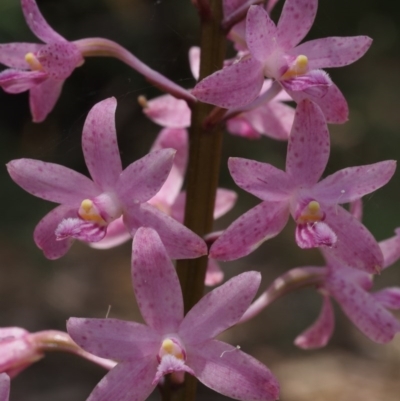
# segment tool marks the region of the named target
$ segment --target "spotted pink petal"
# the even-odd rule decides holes
[[[383,241],[379,242],[379,245],[383,255],[383,268],[387,268],[396,262],[400,257],[400,236],[396,229],[396,235],[390,238]]]
[[[87,167],[94,182],[104,191],[108,191],[114,188],[116,182],[117,182],[122,171],[122,165],[118,147],[115,123],[115,114],[117,103],[116,99],[112,97],[97,103],[90,111],[85,121],[82,134],[82,147]]]
[[[181,324],[178,332],[185,345],[191,345],[198,344],[215,337],[222,332],[237,323],[251,303],[259,287],[261,280],[261,274],[253,271],[240,274],[231,279],[219,287],[206,294],[187,314]]]
[[[232,64],[222,69],[207,77],[198,83],[191,93],[201,101],[206,103],[210,103],[220,107],[227,108],[239,107],[248,104],[259,95],[264,79],[262,69],[262,64],[253,58],[249,58]]]
[[[99,195],[100,191],[90,179],[83,175],[75,171],[63,166],[31,159],[20,159],[11,161],[7,165],[8,171],[12,179],[25,190],[33,195],[46,200],[71,206],[78,206],[86,198],[90,198]]]
[[[221,188],[217,188],[215,203],[214,210],[213,219],[217,219],[224,215],[231,210],[236,202],[237,198],[237,193],[234,191]]]
[[[138,229],[133,239],[132,252],[132,282],[138,305],[144,319],[149,326],[160,333],[176,332],[183,318],[183,299],[178,277],[174,267],[157,232],[150,228],[143,227]]]
[[[171,259],[178,259],[195,258],[207,254],[207,247],[203,239],[174,219],[159,210],[153,206],[145,203],[138,205],[133,205],[128,208],[124,217],[126,225],[133,236],[139,227],[150,227],[157,231]]]
[[[400,309],[400,288],[398,287],[389,287],[391,288],[386,288],[372,294],[373,298],[383,306],[384,308],[396,310]]]
[[[294,180],[286,173],[269,164],[241,158],[230,157],[228,161],[228,165],[231,175],[235,182],[239,187],[265,201],[277,201],[288,202],[291,195],[294,189]]]
[[[206,274],[205,281],[205,285],[208,286],[214,286],[219,284],[223,281],[224,277],[224,272],[216,261],[212,259],[209,259],[208,261]]]
[[[287,223],[289,212],[287,202],[271,202],[265,201],[251,209],[234,221],[214,243],[210,250],[210,257],[217,260],[221,260],[225,261],[234,260],[247,255],[257,248],[265,241],[277,235]]]
[[[5,373],[1,373],[0,376],[0,401],[7,401],[9,400],[10,386],[10,380],[9,376]]]
[[[310,101],[304,100],[298,104],[292,130],[289,138],[286,163],[286,172],[294,181],[299,186],[311,186],[317,182],[325,169],[329,157],[330,147],[330,139],[328,130],[323,113],[317,105]]]
[[[132,205],[138,202],[145,202],[157,194],[166,180],[172,167],[174,158],[176,151],[173,149],[162,149],[150,153],[129,165],[120,175],[117,182],[113,186],[115,192],[120,200],[125,206]]]
[[[0,63],[12,68],[15,69],[29,70],[30,68],[29,64],[25,61],[25,55],[28,53],[35,53],[45,45],[33,43],[20,43],[16,42],[14,43],[0,44]]]
[[[160,335],[148,326],[139,323],[109,318],[101,319],[75,318],[73,317],[67,320],[67,331],[72,338],[80,347],[89,352],[100,357],[120,361],[133,362],[146,356],[152,355],[156,355],[159,349],[161,340]]]
[[[40,12],[35,0],[21,0],[22,10],[24,14],[27,23],[33,33],[41,40],[46,43],[57,42],[62,42],[66,40],[51,28],[45,20]]]
[[[277,47],[276,39],[278,34],[276,26],[262,6],[257,6],[253,5],[248,10],[246,22],[246,43],[252,57],[262,63],[266,60]]]
[[[279,396],[279,385],[277,380],[267,367],[262,364],[254,358],[244,353],[238,349],[226,343],[214,340],[211,340],[197,346],[192,346],[188,347],[188,358],[186,362],[193,370],[197,378],[206,386],[228,397],[241,400],[266,401],[278,400]]]
[[[322,308],[319,316],[312,326],[298,336],[294,341],[295,345],[303,349],[312,349],[324,347],[329,341],[332,335],[334,327],[334,315],[332,305],[329,296],[324,296]]]
[[[318,4],[318,0],[286,0],[277,26],[278,34],[278,43],[283,50],[289,50],[298,44],[310,30],[316,15]]]
[[[69,238],[60,241],[56,239],[55,231],[62,220],[71,217],[76,217],[76,208],[62,205],[60,205],[47,214],[37,225],[34,231],[34,240],[36,244],[43,252],[46,257],[51,260],[57,259],[63,256],[67,253],[73,242],[73,238]]]
[[[8,69],[0,72],[0,85],[5,92],[13,94],[20,93],[29,90],[37,85],[38,85],[46,80],[48,76],[45,72],[39,71],[25,71],[12,69]]]
[[[372,39],[366,36],[356,36],[354,37],[331,37],[309,41],[304,43],[289,51],[288,53],[294,56],[301,55],[306,55],[308,59],[308,66],[310,70],[324,68],[341,67],[353,63],[363,56],[372,44]]]
[[[30,89],[29,100],[32,117],[34,122],[41,122],[45,120],[47,116],[53,109],[61,93],[62,88],[64,81],[62,80],[56,80],[49,78],[40,84],[35,86]]]

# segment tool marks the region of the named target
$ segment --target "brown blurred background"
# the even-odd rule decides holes
[[[37,221],[54,206],[26,193],[12,182],[3,166],[0,170],[1,189],[0,272],[0,327],[19,326],[33,332],[48,329],[65,330],[65,322],[70,316],[87,317],[105,317],[109,304],[113,318],[140,320],[130,283],[130,244],[106,251],[94,250],[78,242],[64,258],[48,262],[33,243],[32,233]],[[303,290],[278,301],[248,324],[233,329],[224,334],[225,339],[266,363],[280,379],[283,401],[393,401],[400,399],[400,336],[387,346],[376,345],[364,337],[337,308],[335,333],[328,346],[322,350],[309,352],[299,350],[293,344],[294,338],[317,318],[321,300],[314,290]],[[369,34],[374,40],[373,46],[364,58],[351,66],[329,72],[347,98],[350,106],[350,121],[342,126],[331,126],[332,152],[326,175],[345,167],[398,158],[400,142],[400,73],[400,4],[391,0],[339,0],[335,1],[321,0],[316,21],[308,38]],[[159,129],[143,116],[137,101],[139,94],[152,98],[160,93],[134,71],[115,59],[89,59],[67,81],[56,107],[44,123],[34,124],[30,119],[27,94],[11,95],[0,92],[0,164],[4,166],[11,159],[26,157],[59,163],[87,174],[80,146],[81,131],[87,113],[96,102],[110,96],[118,98],[117,121],[118,139],[124,166],[146,154]],[[187,61],[187,50],[199,42],[197,15],[189,0],[38,0],[41,11],[54,29],[70,40],[94,36],[105,37],[119,42],[152,67],[186,87],[195,85]],[[105,371],[70,355],[50,355],[21,374],[12,383],[11,401],[85,400]],[[223,266],[228,278],[249,268],[263,273],[263,288],[281,273],[293,267],[321,263],[319,251],[302,251],[294,244],[294,225],[290,223],[278,237],[265,243],[250,256]],[[388,185],[365,199],[365,223],[379,241],[389,237],[400,223],[398,173]],[[226,166],[228,156],[241,156],[269,162],[279,167],[284,167],[286,145],[266,138],[251,141],[225,134],[220,186],[235,188]],[[0,0],[0,43],[19,41],[38,42],[24,22],[18,0]],[[235,209],[217,223],[216,228],[221,228],[259,201],[238,189],[239,201]],[[377,287],[400,285],[400,266],[399,262],[376,280]],[[201,399],[222,400],[222,397],[200,386]],[[272,15],[276,21],[282,6],[281,1]]]

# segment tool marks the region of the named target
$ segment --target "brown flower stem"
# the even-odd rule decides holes
[[[218,182],[223,130],[221,125],[216,125],[209,129],[204,126],[204,120],[214,107],[197,101],[193,106],[192,117],[192,122],[190,130],[190,143],[189,162],[187,176],[187,192],[185,216],[185,225],[202,237],[212,230],[215,198]],[[201,49],[200,80],[222,67],[225,54],[226,38],[221,26],[222,14],[222,0],[209,0],[211,14],[210,18],[201,20]],[[207,264],[207,256],[196,259],[178,261],[177,268],[182,288],[186,314],[203,295],[204,289],[204,281]],[[183,391],[179,395],[179,401],[194,401],[197,381],[194,377],[186,375]]]

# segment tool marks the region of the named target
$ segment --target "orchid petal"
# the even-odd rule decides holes
[[[326,217],[324,221],[336,234],[338,239],[334,246],[324,248],[326,253],[342,261],[347,265],[370,273],[375,274],[379,271],[383,264],[383,258],[382,253],[375,239],[362,223],[361,223],[347,211],[337,204],[326,209]]]
[[[45,20],[40,11],[37,5],[35,0],[21,0],[21,4],[25,19],[29,27],[34,34],[45,43],[56,42],[62,42],[66,40],[51,28]]]
[[[322,97],[317,97],[312,95],[314,94],[298,91],[288,91],[289,95],[298,103],[304,99],[308,99],[316,103],[321,109],[326,119],[326,123],[331,123],[340,124],[346,122],[348,119],[348,107],[347,102],[343,95],[335,84],[333,84],[328,87],[328,92]]]
[[[5,373],[1,373],[0,376],[0,401],[7,401],[9,400],[10,386],[10,377]]]
[[[91,180],[85,176],[75,171],[63,166],[31,159],[19,159],[11,161],[7,164],[7,168],[10,175],[13,180],[26,191],[37,197],[53,202],[65,204],[71,206],[79,206],[83,199],[94,197],[99,194],[99,190]]]
[[[53,109],[61,93],[62,87],[65,80],[56,80],[49,78],[42,83],[31,88],[30,91],[29,98],[30,108],[34,123],[35,122],[41,122],[45,120],[47,116]]]
[[[123,218],[122,216],[108,224],[107,230],[106,234],[104,238],[98,242],[89,243],[89,246],[96,249],[109,249],[120,245],[126,242],[132,238],[125,226],[123,222]]]
[[[272,52],[276,49],[277,45],[276,39],[278,34],[276,26],[262,6],[257,6],[253,5],[248,10],[246,22],[246,40],[247,46],[253,58],[260,62],[264,62]]]
[[[330,142],[329,133],[324,116],[319,107],[312,102],[304,100],[298,104],[292,130],[289,138],[286,165],[286,173],[291,176],[298,186],[309,186],[315,184],[321,176],[325,168],[328,161],[330,149]]]
[[[224,0],[222,1],[223,9],[223,13],[225,18],[227,18],[231,14],[237,10],[245,1],[246,0]]]
[[[241,216],[230,225],[211,247],[210,252],[210,257],[217,260],[221,260],[225,261],[234,260],[247,255],[256,249],[265,241],[279,234],[287,222],[289,214],[288,206],[286,202],[272,202],[264,201]]]
[[[379,241],[379,245],[383,255],[383,268],[390,266],[396,262],[400,257],[400,235],[396,234],[396,235],[390,238],[380,242]]]
[[[243,106],[249,103],[258,96],[264,80],[261,63],[255,59],[249,58],[235,63],[220,70],[207,77],[198,83],[192,91],[193,95],[203,102],[210,103],[223,108],[230,108]]]
[[[311,28],[317,12],[318,0],[286,0],[277,26],[278,34],[278,43],[283,50],[288,50],[296,45],[304,38]]]
[[[213,259],[208,259],[207,270],[206,272],[205,283],[206,286],[214,286],[221,283],[223,281],[224,277],[224,273],[223,271],[217,262]]]
[[[343,169],[325,178],[314,186],[313,192],[316,198],[320,201],[330,205],[334,204],[351,202],[360,198],[382,187],[390,180],[394,173],[396,168],[396,161],[390,160],[363,166],[352,167]]]
[[[77,213],[76,208],[60,205],[47,214],[37,225],[34,231],[34,240],[36,244],[43,252],[46,257],[51,260],[58,259],[67,253],[73,242],[73,238],[69,238],[60,241],[56,239],[55,231],[62,220],[69,217],[76,217]]]
[[[0,342],[10,339],[16,339],[24,337],[30,333],[26,330],[22,328],[16,327],[3,327],[5,328],[0,328]]]
[[[222,332],[237,323],[251,303],[259,287],[261,280],[261,276],[259,272],[252,272],[241,273],[207,294],[189,311],[180,325],[178,333],[186,345],[198,344],[215,337]]]
[[[196,46],[194,46],[189,49],[189,59],[190,67],[193,77],[197,80],[199,79],[200,71],[200,47]]]
[[[108,318],[104,319],[84,318],[76,318],[72,317],[67,320],[67,331],[74,341],[83,349],[93,354],[103,358],[112,359],[116,361],[133,362],[144,357],[152,355],[156,355],[160,346],[161,336],[151,328],[140,323]]]
[[[376,301],[380,303],[384,308],[396,310],[400,309],[400,288],[398,287],[389,287],[391,288],[386,288],[380,291],[371,294],[375,300]]]
[[[99,382],[90,395],[87,401],[105,401],[116,400],[120,401],[145,400],[152,392],[156,385],[152,383],[154,377],[156,373],[158,363],[156,358],[144,358],[131,362],[126,362],[120,363],[116,366]]]
[[[335,232],[326,224],[322,221],[317,222],[299,225],[296,226],[296,230],[295,234],[296,242],[299,247],[303,249],[308,249],[316,247],[325,246],[332,247],[337,241],[337,236]]]
[[[173,128],[185,128],[190,126],[191,115],[191,111],[186,101],[175,98],[168,94],[166,94],[153,99],[146,102],[146,105],[143,110],[147,117],[157,124],[158,124],[164,127]]]
[[[273,166],[269,164],[241,158],[230,157],[228,161],[228,165],[231,175],[235,182],[239,187],[263,200],[288,202],[290,196],[294,189],[293,181],[289,175]]]
[[[183,318],[183,299],[178,277],[174,267],[157,232],[150,228],[141,227],[137,231],[133,239],[132,252],[132,282],[138,305],[145,322],[152,328],[161,333],[176,332],[177,329]]]
[[[275,6],[278,1],[279,0],[269,0],[268,2],[267,0],[266,11],[270,14],[272,10]]]
[[[0,73],[0,85],[6,93],[17,94],[29,90],[45,81],[48,77],[47,73],[40,71],[26,71],[11,69],[6,69]]]
[[[326,287],[339,304],[346,314],[352,321],[367,337],[376,342],[381,343],[389,342],[400,329],[400,323],[395,319],[393,315],[389,312],[369,294],[357,285],[352,283],[343,278],[338,270],[337,274],[332,272],[326,282]]]
[[[216,196],[215,201],[213,219],[217,219],[224,215],[232,209],[237,199],[237,193],[234,191],[221,188],[217,188]]]
[[[356,61],[363,56],[372,44],[372,39],[366,36],[356,36],[352,37],[331,37],[313,40],[304,43],[289,51],[288,53],[293,56],[304,55],[308,57],[308,66],[310,70],[321,68],[325,68],[340,67],[348,65]]]
[[[26,62],[25,57],[27,53],[35,53],[45,45],[33,43],[20,43],[16,42],[14,43],[0,44],[0,63],[12,68],[25,70],[29,70],[30,68],[29,64]]]
[[[130,206],[126,211],[124,218],[125,223],[133,236],[136,229],[140,227],[149,227],[155,229],[160,237],[171,259],[184,259],[195,258],[207,254],[207,247],[203,239],[174,219],[163,213],[153,206],[145,203],[141,203],[143,204]]]
[[[150,153],[129,165],[120,175],[118,180],[114,185],[114,189],[119,199],[125,206],[137,202],[145,202],[154,196],[160,189],[166,180],[172,167],[174,158],[176,151],[172,149],[162,149]]]
[[[363,209],[363,203],[361,198],[350,202],[349,209],[349,211],[357,220],[362,221]]]
[[[224,395],[232,398],[241,400],[264,401],[270,401],[278,399],[279,395],[279,385],[277,380],[267,367],[249,355],[230,345],[216,340],[212,340],[195,347],[191,346],[188,350],[188,358],[186,362],[193,370],[197,378],[206,386]]]
[[[298,336],[294,341],[295,345],[303,349],[312,349],[324,347],[328,342],[332,335],[334,327],[334,317],[332,305],[329,296],[324,296],[322,308],[320,314],[314,324],[305,331]]]
[[[82,147],[87,167],[94,182],[104,191],[113,189],[122,171],[122,165],[118,147],[115,123],[115,114],[117,103],[116,99],[112,97],[97,103],[90,111],[85,121],[82,136]]]
[[[250,122],[251,117],[250,114],[252,111],[245,114],[240,114],[230,119],[226,123],[226,127],[229,133],[251,139],[259,139],[261,136],[259,132],[255,130]]]

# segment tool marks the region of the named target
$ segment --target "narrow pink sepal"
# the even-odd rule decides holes
[[[33,122],[41,122],[45,120],[47,116],[53,109],[61,93],[62,87],[65,80],[55,80],[49,77],[47,80],[40,84],[35,86],[30,89],[29,98],[30,108],[33,120]]]
[[[201,56],[200,51],[200,47],[196,46],[194,46],[189,49],[189,61],[190,67],[193,77],[197,80],[199,79],[200,71],[200,60]]]
[[[124,220],[132,235],[140,227],[149,227],[156,230],[167,250],[168,254],[171,259],[178,259],[195,258],[207,254],[207,247],[203,239],[174,219],[159,210],[150,204],[144,203],[127,208]]]
[[[14,43],[0,44],[0,63],[14,69],[29,70],[30,68],[29,64],[25,61],[25,55],[28,53],[35,53],[44,45],[35,43],[20,43],[16,42]]]
[[[120,245],[126,242],[132,238],[125,226],[123,222],[123,216],[113,221],[108,225],[106,234],[104,238],[98,242],[94,242],[87,244],[96,249],[109,249]]]
[[[365,226],[361,223],[353,216],[339,205],[335,205],[325,209],[326,215],[324,222],[336,233],[338,240],[333,247],[325,247],[325,252],[340,260],[346,265],[362,270],[368,273],[375,274],[379,272],[383,265],[383,258],[382,253],[375,239]]]
[[[234,191],[221,188],[217,188],[214,210],[213,219],[217,219],[224,215],[232,209],[236,202],[237,198],[237,193]]]
[[[150,152],[145,156],[129,165],[120,175],[118,180],[114,185],[114,189],[121,203],[127,206],[139,202],[145,202],[157,194],[166,180],[171,170],[176,151],[173,149],[161,149],[161,150]]]
[[[83,349],[97,356],[108,359],[112,359],[116,361],[133,362],[144,357],[152,355],[156,355],[159,349],[161,339],[160,335],[151,328],[143,324],[110,318],[103,319],[83,318],[76,318],[72,317],[67,320],[67,330],[72,339]]]
[[[274,201],[288,202],[289,198],[295,187],[293,179],[283,171],[269,164],[241,158],[230,157],[228,161],[228,165],[230,173],[235,182],[239,187],[263,200]]]
[[[231,279],[219,287],[206,294],[186,315],[179,328],[179,334],[186,346],[201,343],[215,337],[225,330],[237,323],[251,303],[259,287],[261,280],[261,274],[253,271],[240,274]]]
[[[205,283],[206,286],[214,286],[219,284],[223,281],[224,277],[224,273],[223,271],[217,262],[213,259],[208,259],[207,270],[206,272]]]
[[[396,235],[388,239],[379,242],[379,246],[382,252],[383,256],[383,268],[387,268],[396,262],[400,257],[400,233],[398,228],[396,231]]]
[[[187,104],[187,102],[183,100],[174,98],[172,95],[166,94],[147,101],[147,104],[143,111],[146,115],[149,118],[154,122],[164,127],[175,128],[185,128],[190,126],[191,111]]]
[[[400,287],[389,287],[391,288],[386,288],[384,289],[371,294],[375,300],[381,304],[384,308],[396,310],[400,309]]]
[[[67,253],[73,242],[73,238],[68,238],[61,241],[56,239],[55,231],[63,219],[71,217],[76,217],[76,208],[60,205],[51,211],[36,225],[33,236],[35,242],[39,249],[41,249],[46,257],[51,260],[58,259]]]
[[[276,36],[277,38],[277,30],[276,26],[262,6],[252,5],[248,11],[246,21],[246,43],[252,57],[262,63],[268,58],[277,47]]]
[[[180,323],[183,318],[183,299],[178,277],[174,267],[157,232],[150,228],[143,227],[138,229],[134,237],[132,247],[132,282],[138,305],[145,322],[152,328],[161,333],[176,332]]]
[[[196,377],[206,386],[224,395],[238,400],[267,401],[277,400],[279,397],[279,384],[277,380],[267,367],[254,358],[234,347],[226,343],[215,340],[211,340],[197,346],[191,346],[187,348],[188,354],[187,365],[191,367],[195,373]]]
[[[7,401],[9,400],[10,388],[10,377],[5,373],[1,373],[0,376],[0,401]]]
[[[41,71],[29,71],[13,69],[6,69],[0,73],[0,87],[6,92],[11,94],[15,94],[23,92],[29,90],[39,84],[45,81],[48,77],[46,73]]]
[[[340,67],[348,65],[356,61],[363,56],[372,44],[372,39],[366,36],[355,36],[353,37],[331,37],[313,40],[304,43],[289,51],[288,53],[294,56],[301,55],[306,55],[308,59],[308,65],[309,69]]]
[[[51,28],[45,20],[40,11],[37,5],[35,0],[21,0],[21,4],[25,19],[32,32],[40,39],[45,43],[56,42],[62,42],[66,40]]]
[[[234,260],[247,255],[256,249],[265,241],[279,234],[287,222],[289,215],[288,206],[286,202],[272,202],[264,201],[241,216],[230,225],[211,247],[209,256],[213,259],[227,261]]]
[[[60,203],[75,207],[79,205],[83,199],[94,197],[101,192],[90,179],[79,173],[66,167],[56,164],[43,162],[38,160],[28,159],[18,159],[12,161],[7,164],[7,168],[10,175],[13,180],[26,191],[35,196],[53,202]]]
[[[264,79],[262,69],[262,64],[258,61],[252,58],[248,58],[223,68],[199,82],[192,91],[192,94],[201,101],[206,103],[210,103],[223,108],[230,108],[243,106],[249,103],[259,95]]]
[[[322,308],[320,314],[314,324],[305,331],[298,336],[294,341],[295,345],[303,349],[312,349],[324,347],[329,341],[332,335],[334,327],[334,317],[332,305],[329,296],[324,296]]]
[[[391,179],[396,169],[396,161],[389,160],[368,165],[346,168],[339,171],[325,178],[314,186],[313,192],[314,196],[320,201],[331,205],[340,203],[341,204],[351,202],[360,198],[382,187]]]
[[[112,189],[117,181],[122,171],[122,165],[118,147],[115,123],[115,114],[117,103],[116,98],[112,97],[98,103],[90,110],[85,122],[82,133],[82,147],[86,164],[93,181],[104,191]]]
[[[157,370],[158,363],[156,358],[150,358],[146,357],[132,362],[121,362],[115,367],[99,382],[90,395],[87,401],[108,401],[112,400],[125,401],[134,401],[132,400],[142,401],[146,400],[156,386],[152,382]]]
[[[389,312],[367,292],[357,285],[347,280],[340,275],[340,270],[336,273],[331,272],[326,282],[326,287],[339,304],[345,313],[352,321],[367,337],[376,342],[381,343],[386,343],[393,339],[394,335],[400,330],[400,324],[390,312]]]
[[[98,224],[83,220],[79,218],[70,218],[72,217],[62,220],[58,226],[55,231],[56,240],[61,241],[71,237],[85,242],[97,242],[102,240],[105,236],[107,227],[98,225]]]
[[[310,30],[315,18],[318,4],[318,0],[286,0],[277,26],[278,30],[278,43],[283,50],[288,50],[298,44]]]
[[[329,157],[330,147],[330,137],[325,118],[320,108],[314,103],[308,100],[303,100],[298,104],[291,133],[289,138],[286,163],[286,172],[298,186],[311,186],[317,182],[325,169]]]

